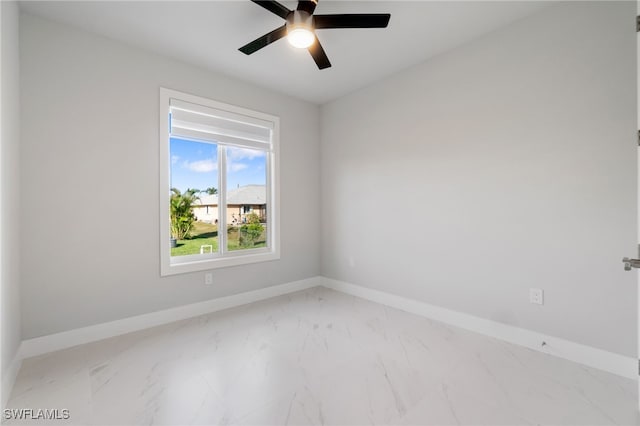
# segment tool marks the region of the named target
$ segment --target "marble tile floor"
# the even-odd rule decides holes
[[[316,288],[64,350],[25,360],[7,407],[69,409],[70,419],[53,421],[7,421],[11,424],[152,425],[300,425],[305,424],[348,425],[372,424],[433,425],[639,425],[636,383],[627,379],[327,289]]]

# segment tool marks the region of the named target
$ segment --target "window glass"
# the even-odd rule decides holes
[[[218,151],[218,146],[212,143],[196,141],[178,138],[170,138],[170,153],[171,163],[170,167],[171,185],[170,207],[171,223],[171,257],[218,252]]]
[[[267,189],[267,158],[265,151],[247,148],[227,147],[226,151],[227,177],[226,205],[227,217],[227,247],[229,251],[245,250],[259,248],[268,246],[267,211],[268,204]]]

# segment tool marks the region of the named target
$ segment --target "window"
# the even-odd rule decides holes
[[[161,152],[160,161],[161,275],[168,275],[279,259],[278,180],[278,141],[279,119],[273,116],[162,88],[160,92],[160,136]]]

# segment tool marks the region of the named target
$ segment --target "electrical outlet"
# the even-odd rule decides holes
[[[530,300],[530,303],[542,305],[544,304],[543,294],[543,290],[538,288],[530,288],[529,296]]]
[[[213,275],[211,272],[207,272],[206,274],[205,272],[205,285],[212,285],[213,283]]]

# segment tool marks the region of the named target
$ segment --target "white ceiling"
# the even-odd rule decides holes
[[[159,1],[115,2],[77,1],[65,2],[49,1],[20,3],[23,11],[70,25],[284,93],[302,99],[320,104],[327,102],[480,36],[538,11],[549,3],[514,1],[491,2],[477,1],[464,2],[460,1],[338,1],[320,0],[316,14],[345,13],[392,13],[388,29],[358,29],[318,30],[318,37],[334,66],[320,72],[306,50],[294,49],[283,39],[249,56],[237,51],[239,47],[283,24],[283,20],[247,0],[228,1]],[[295,9],[296,2],[282,1],[288,8]]]

